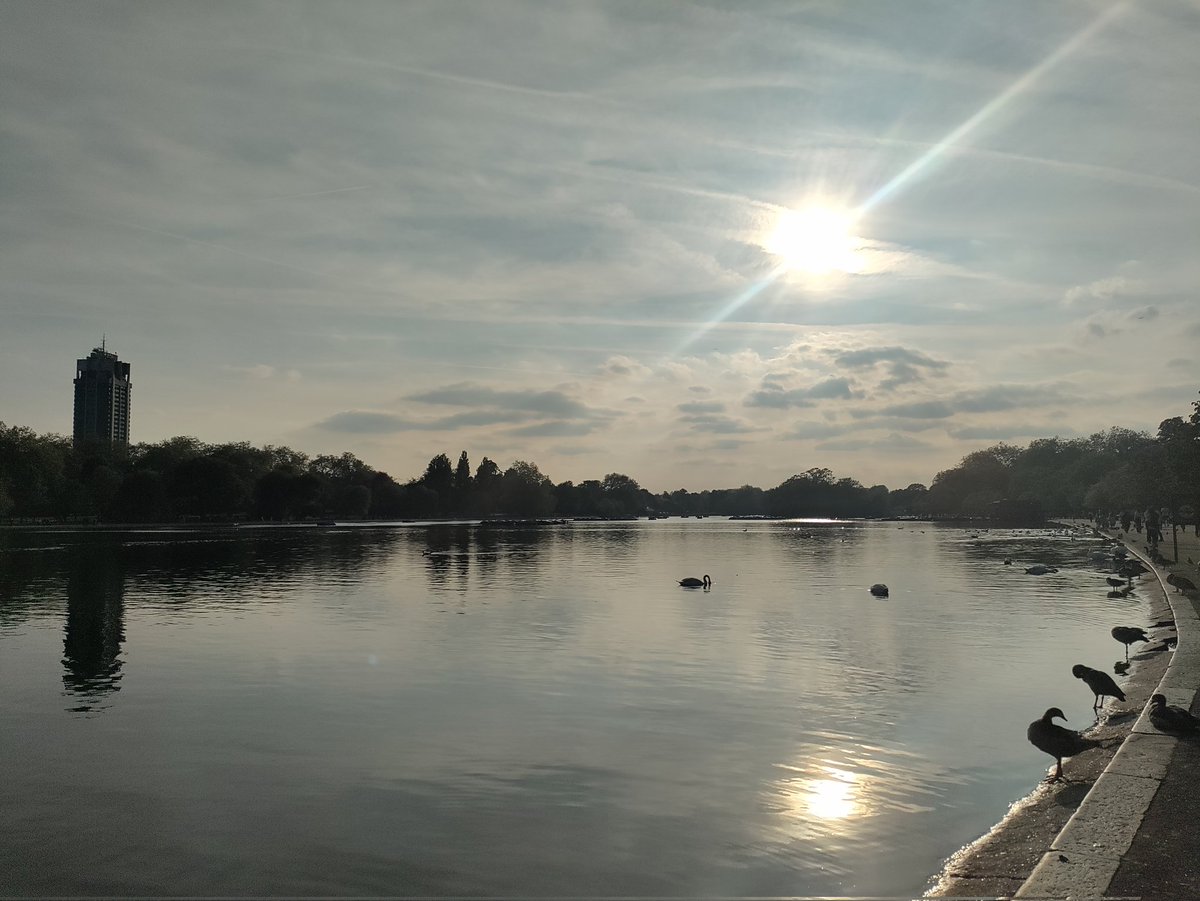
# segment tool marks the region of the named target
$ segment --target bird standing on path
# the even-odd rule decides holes
[[[1112,627],[1111,633],[1112,637],[1125,645],[1126,656],[1125,657],[1127,662],[1129,658],[1129,645],[1137,641],[1148,642],[1148,637],[1144,629],[1136,627],[1124,626]]]
[[[1056,772],[1045,781],[1049,783],[1070,781],[1062,774],[1062,758],[1069,758],[1091,748],[1101,746],[1098,740],[1085,738],[1076,732],[1051,722],[1055,718],[1068,719],[1059,708],[1053,707],[1046,710],[1041,718],[1030,723],[1027,730],[1027,737],[1031,744],[1056,759]]]
[[[1166,581],[1175,587],[1179,592],[1186,591],[1196,591],[1196,585],[1191,580],[1171,572],[1167,577]]]
[[[1185,734],[1191,734],[1200,731],[1200,721],[1188,711],[1175,705],[1167,705],[1165,696],[1161,694],[1156,694],[1151,697],[1149,715],[1152,724],[1161,731]]]
[[[1093,711],[1101,706],[1104,697],[1109,696],[1125,701],[1125,695],[1112,678],[1105,672],[1091,668],[1081,664],[1077,664],[1072,669],[1072,674],[1085,682],[1095,695]]]
[[[702,587],[706,589],[711,588],[712,581],[709,575],[705,574],[702,579],[691,577],[687,577],[679,581],[679,585],[683,587],[694,588]]]

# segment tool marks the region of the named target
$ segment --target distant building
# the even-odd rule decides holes
[[[131,384],[129,363],[121,362],[115,354],[107,351],[103,341],[101,347],[94,348],[87,358],[77,360],[76,375],[74,382],[74,416],[73,437],[75,446],[94,441],[126,448],[129,442]]]

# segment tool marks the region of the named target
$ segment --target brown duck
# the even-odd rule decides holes
[[[1028,740],[1037,748],[1055,758],[1057,766],[1055,773],[1045,781],[1052,783],[1069,781],[1062,774],[1062,760],[1076,755],[1101,744],[1098,740],[1085,738],[1077,732],[1058,725],[1051,721],[1055,718],[1067,719],[1059,708],[1053,707],[1046,710],[1041,718],[1030,723],[1027,732]]]
[[[1072,674],[1085,682],[1095,695],[1094,710],[1102,704],[1104,696],[1111,696],[1122,701],[1126,699],[1125,695],[1112,678],[1105,672],[1091,668],[1081,664],[1076,664],[1072,669]]]

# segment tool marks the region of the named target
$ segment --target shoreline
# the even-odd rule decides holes
[[[1013,803],[1001,819],[986,833],[954,853],[932,877],[924,897],[999,896],[1015,896],[1041,862],[1049,849],[1118,753],[1165,674],[1173,655],[1161,643],[1161,627],[1144,649],[1130,656],[1132,666],[1124,689],[1128,700],[1106,705],[1097,724],[1085,732],[1090,737],[1119,740],[1108,747],[1092,749],[1069,760],[1073,780],[1063,788],[1042,782]],[[1146,606],[1147,625],[1168,620],[1175,626],[1175,616],[1158,572],[1142,577],[1155,579]],[[1130,541],[1115,535],[1103,536],[1128,548]],[[1142,559],[1140,552],[1130,549],[1132,556]]]

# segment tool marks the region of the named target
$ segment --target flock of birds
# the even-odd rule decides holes
[[[1105,739],[1087,738],[1078,732],[1054,723],[1054,719],[1068,720],[1060,708],[1051,707],[1038,719],[1028,725],[1027,738],[1037,748],[1056,759],[1056,771],[1046,780],[1051,783],[1068,781],[1062,772],[1062,761],[1092,748],[1105,746]],[[1158,730],[1176,734],[1194,734],[1200,731],[1200,720],[1182,707],[1167,704],[1164,694],[1154,694],[1150,700],[1149,719]],[[1093,712],[1098,711],[1107,696],[1123,702],[1127,696],[1108,673],[1077,663],[1072,669],[1072,674],[1085,683],[1094,695]],[[1145,629],[1133,626],[1117,626],[1111,629],[1111,636],[1125,646],[1125,668],[1129,667],[1129,645],[1150,640]],[[1131,585],[1133,577],[1149,570],[1137,561],[1122,561],[1119,576],[1106,577],[1107,582],[1115,591]],[[1165,580],[1179,591],[1194,591],[1197,587],[1189,578],[1170,573]],[[706,573],[702,578],[688,577],[679,580],[679,585],[686,588],[711,588],[712,580]],[[1040,575],[1058,571],[1040,564],[1025,570],[1029,574]],[[881,583],[871,586],[871,593],[879,597],[888,597],[888,587]],[[1004,564],[1011,565],[1011,559],[1006,557]]]
[[[1061,709],[1052,706],[1037,720],[1028,725],[1027,738],[1037,748],[1055,758],[1056,770],[1046,781],[1053,783],[1067,781],[1062,772],[1062,761],[1091,748],[1106,746],[1108,740],[1088,737],[1053,722],[1054,719],[1067,719]],[[1152,725],[1161,732],[1186,735],[1200,733],[1200,720],[1182,707],[1168,704],[1164,694],[1155,694],[1151,697],[1148,716]],[[1094,695],[1093,711],[1099,710],[1107,696],[1125,702],[1125,694],[1108,673],[1077,663],[1072,669],[1072,674],[1085,683]],[[1130,645],[1151,640],[1145,629],[1133,626],[1117,626],[1111,629],[1111,636],[1125,646],[1125,664],[1117,664],[1119,673],[1128,668]],[[1133,576],[1147,570],[1136,561],[1121,564],[1121,577],[1109,577],[1105,580],[1115,590],[1131,584]],[[1171,573],[1166,580],[1179,591],[1195,590],[1196,586],[1190,579]],[[1175,640],[1167,639],[1166,646],[1173,646]]]

